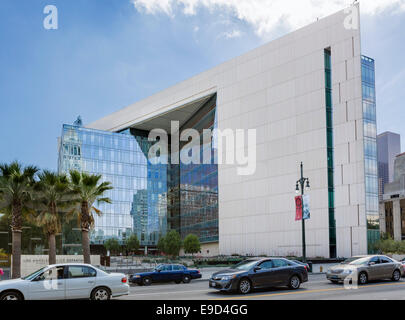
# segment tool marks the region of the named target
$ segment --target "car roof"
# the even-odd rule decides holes
[[[67,266],[84,266],[95,267],[90,264],[80,263],[62,263],[58,264],[54,264],[46,266],[46,267],[50,267]]]

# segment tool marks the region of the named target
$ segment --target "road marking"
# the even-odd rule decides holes
[[[229,300],[246,299],[262,297],[273,297],[278,296],[293,295],[298,294],[315,293],[333,291],[335,291],[348,290],[343,287],[343,288],[320,289],[309,290],[305,290],[294,292],[277,293],[271,294],[256,295],[246,296],[239,296],[235,297],[223,298],[211,299],[214,300]],[[373,285],[359,286],[359,289],[362,289],[374,287],[389,286],[394,286],[405,285],[405,282],[402,282],[398,283],[393,283],[379,284]],[[350,292],[355,292],[356,289],[351,289]]]

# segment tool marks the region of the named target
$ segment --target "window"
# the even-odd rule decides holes
[[[265,270],[273,268],[273,262],[270,260],[262,262],[259,266],[261,266],[259,267]]]
[[[173,271],[180,271],[184,270],[184,267],[179,265],[173,265]]]
[[[68,273],[68,278],[79,278],[96,277],[96,271],[92,268],[85,266],[69,266]]]
[[[380,259],[381,263],[392,263],[393,261],[387,257],[381,256],[380,255]]]
[[[375,264],[379,264],[380,262],[379,257],[374,257],[372,258],[371,258],[369,262],[371,263],[374,262]]]
[[[172,271],[172,265],[164,265],[161,267],[161,271]]]
[[[57,279],[63,279],[64,277],[64,267],[55,267],[50,269],[49,269],[40,275],[38,279],[39,281]]]
[[[288,266],[287,262],[285,260],[281,259],[274,259],[273,262],[273,268],[277,268],[284,267]]]

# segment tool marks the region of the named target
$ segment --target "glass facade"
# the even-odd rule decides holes
[[[95,217],[95,227],[91,234],[91,245],[102,244],[106,239],[114,237],[122,241],[132,233],[136,234],[142,246],[156,246],[160,236],[172,229],[178,230],[182,238],[191,233],[197,235],[201,242],[218,242],[218,172],[216,162],[216,150],[213,143],[214,139],[211,134],[211,142],[200,144],[201,164],[170,164],[172,161],[163,161],[158,164],[147,156],[151,147],[155,142],[147,140],[149,132],[135,129],[128,129],[119,133],[115,133],[89,129],[76,125],[64,125],[59,145],[59,172],[68,173],[71,169],[102,175],[102,181],[110,181],[114,188],[104,195],[112,200],[112,204],[100,204],[99,209],[104,213],[99,217]],[[198,131],[203,143],[203,130],[216,128],[216,96],[214,96],[183,124],[179,131],[191,128]],[[80,249],[81,233],[74,221],[63,228],[64,252],[75,253]],[[207,153],[211,154],[211,163],[204,164],[202,156]],[[180,144],[181,152],[190,153],[186,143]],[[167,155],[158,155],[162,158]]]
[[[216,158],[215,137],[211,137],[211,141],[204,144],[202,130],[207,129],[213,130],[216,126],[216,98],[214,97],[208,102],[182,126],[181,130],[192,128],[196,130],[200,133],[200,164],[186,164],[182,163],[172,166],[171,175],[171,186],[169,196],[170,207],[169,214],[172,227],[180,232],[182,238],[191,233],[197,235],[202,243],[213,242],[218,241],[218,170]],[[211,159],[210,163],[203,164],[203,155],[207,153],[211,154]],[[183,152],[191,152],[186,146],[181,146]]]
[[[375,64],[374,60],[365,56],[361,56],[362,78],[362,85],[364,138],[365,177],[366,202],[367,228],[369,251],[372,244],[379,239],[379,220],[378,179],[377,145],[376,126],[376,104],[375,81]]]
[[[136,233],[142,245],[156,245],[159,234],[166,231],[167,199],[167,165],[151,164],[147,157],[149,148],[153,144],[143,136],[135,136],[131,130],[119,133],[114,133],[88,129],[78,126],[64,125],[59,147],[59,172],[67,173],[73,169],[90,173],[102,175],[102,181],[108,181],[112,183],[114,190],[106,191],[105,196],[113,200],[111,204],[101,204],[97,207],[104,213],[95,217],[95,227],[91,234],[91,244],[102,244],[106,238],[115,237],[122,240],[131,233]],[[76,238],[71,234],[64,233],[66,251],[76,245],[68,240]]]
[[[328,185],[328,199],[329,235],[329,252],[331,259],[337,256],[336,240],[336,229],[335,212],[334,189],[334,152],[333,121],[333,112],[332,89],[331,51],[327,48],[324,52],[325,68],[325,87],[326,109],[326,120],[327,128],[326,127],[327,142]]]

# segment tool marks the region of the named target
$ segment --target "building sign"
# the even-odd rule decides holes
[[[303,215],[304,216],[302,216],[304,220],[310,219],[310,196],[308,195],[303,195],[302,198],[302,203],[303,211],[302,209]]]
[[[295,220],[298,221],[302,220],[303,215],[303,211],[302,196],[297,196],[295,197],[296,211],[296,215]]]

